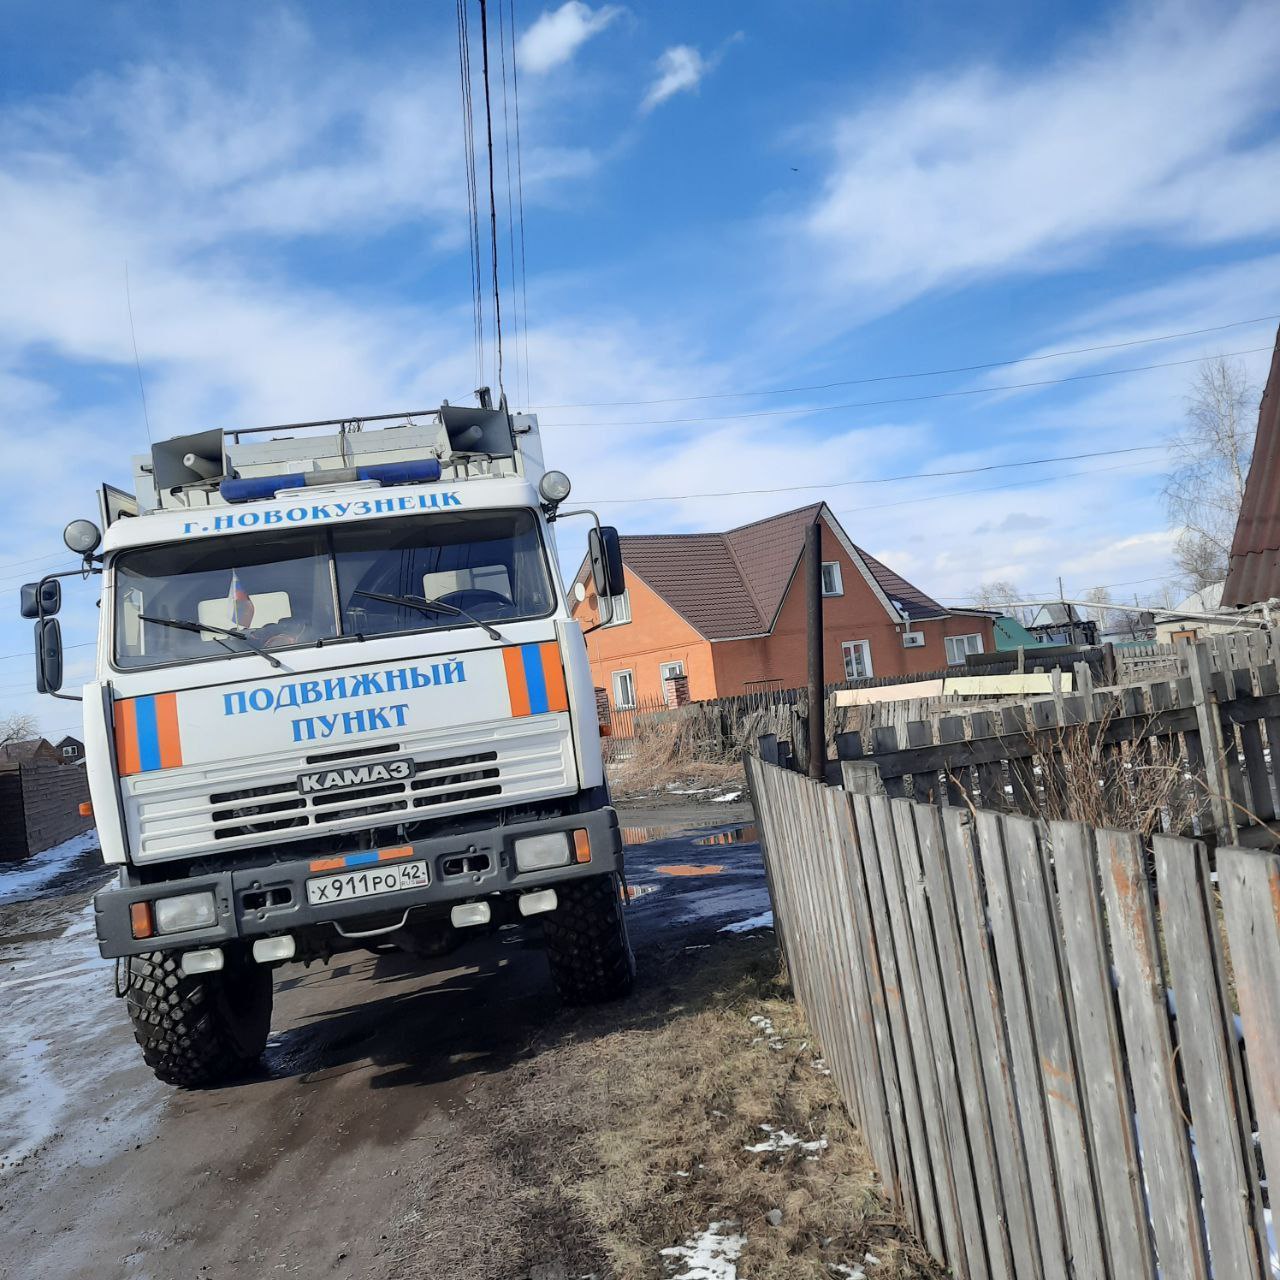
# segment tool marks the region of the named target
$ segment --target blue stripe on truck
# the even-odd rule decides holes
[[[530,714],[545,714],[549,709],[548,693],[542,663],[541,645],[534,643],[521,646],[521,653],[527,686],[530,705]]]

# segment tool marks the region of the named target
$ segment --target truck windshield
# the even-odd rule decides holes
[[[164,625],[162,618],[241,632],[249,642],[273,651],[342,637],[474,627],[457,609],[486,623],[544,617],[552,612],[555,600],[537,521],[530,510],[516,509],[374,522],[318,531],[284,531],[268,536],[249,534],[122,552],[115,560],[115,662],[119,668],[135,668],[230,656],[224,633]],[[377,597],[416,597],[454,607],[431,612]]]

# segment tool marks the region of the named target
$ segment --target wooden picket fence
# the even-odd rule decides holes
[[[1280,1177],[1280,856],[1157,835],[1149,848],[1134,834],[848,791],[750,757],[748,770],[780,936],[795,989],[890,1194],[936,1259],[965,1280],[1156,1280],[1262,1280],[1280,1269],[1270,1242],[1266,1169]]]
[[[902,726],[882,725],[869,733],[843,733],[835,737],[838,760],[858,762],[867,788],[923,801],[1013,811],[1036,817],[1072,817],[1071,800],[1108,787],[1113,798],[1136,791],[1158,768],[1167,771],[1167,795],[1160,802],[1162,828],[1172,834],[1203,835],[1215,842],[1274,846],[1280,838],[1280,792],[1274,767],[1280,762],[1280,633],[1271,631],[1219,637],[1179,647],[1184,677],[1096,690],[1085,667],[1077,667],[1077,692],[970,710],[952,707]]]

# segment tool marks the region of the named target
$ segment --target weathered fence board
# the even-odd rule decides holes
[[[1053,823],[1051,833],[1063,943],[1064,979],[1071,1005],[1104,1231],[1113,1274],[1149,1280],[1156,1274],[1135,1138],[1132,1101],[1126,1084],[1092,841],[1088,828],[1079,824]]]
[[[1272,1193],[1280,1181],[1280,857],[1227,848],[1218,854],[1219,883],[1246,1050],[1264,1166],[1270,1172]]]
[[[1247,1279],[1261,1275],[1256,1239],[1261,1201],[1252,1171],[1252,1154],[1242,1145],[1241,1128],[1246,1115],[1236,1052],[1236,1039],[1222,981],[1222,966],[1212,921],[1206,916],[1206,903],[1212,901],[1209,867],[1204,847],[1159,837],[1153,842],[1165,945],[1176,1004],[1179,1053],[1187,1088],[1190,1116],[1196,1135],[1197,1166],[1215,1274]]]

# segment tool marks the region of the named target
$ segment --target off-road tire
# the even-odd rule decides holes
[[[166,1084],[189,1088],[214,1086],[240,1077],[260,1059],[269,1033],[273,996],[271,968],[229,955],[224,970],[198,975],[183,975],[175,953],[154,952],[129,957],[126,1001],[136,1040],[156,1077]]]
[[[620,998],[630,992],[634,983],[635,965],[623,913],[620,877],[610,874],[556,885],[558,908],[543,917],[543,931],[553,980],[562,998],[570,1004],[584,1004]]]

